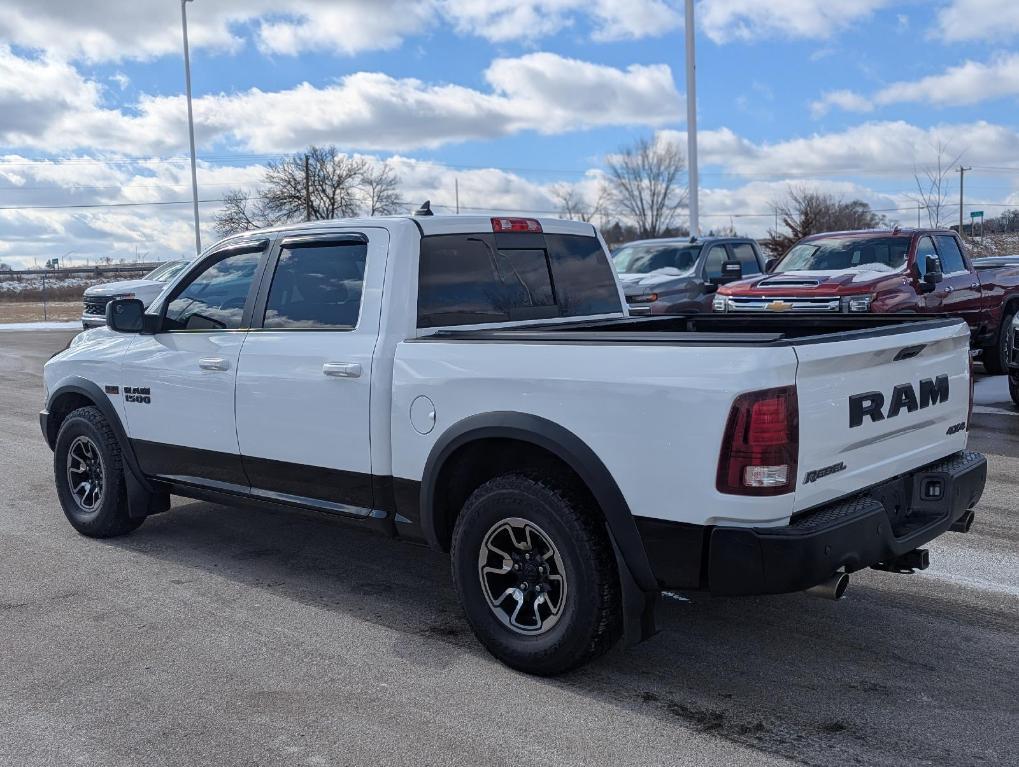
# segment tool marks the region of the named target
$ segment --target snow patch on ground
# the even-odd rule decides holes
[[[82,325],[80,321],[67,321],[63,322],[39,322],[17,323],[0,323],[0,332],[5,331],[33,331],[82,329]]]

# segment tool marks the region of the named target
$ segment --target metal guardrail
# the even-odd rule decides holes
[[[64,276],[84,275],[93,276],[102,276],[108,274],[118,274],[144,272],[151,271],[165,262],[149,262],[143,263],[120,265],[110,265],[48,269],[35,269],[0,271],[0,279],[16,279],[20,277],[41,276],[58,279]]]

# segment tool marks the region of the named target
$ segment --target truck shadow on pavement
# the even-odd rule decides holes
[[[856,575],[846,599],[836,604],[801,595],[760,598],[725,599],[665,597],[658,615],[660,634],[636,648],[618,649],[586,668],[557,679],[532,679],[537,694],[551,685],[657,719],[663,726],[697,730],[804,764],[1002,763],[1015,745],[1014,726],[1019,689],[1014,666],[1019,650],[1015,620],[1016,600],[989,599],[980,591],[926,581],[924,575],[900,576],[868,571]],[[462,663],[498,665],[477,643],[463,617],[450,580],[448,557],[421,547],[376,536],[313,513],[230,508],[187,501],[111,545],[199,571],[212,574],[280,597],[370,622],[418,639],[379,647],[380,663],[390,656],[451,668]],[[173,582],[186,589],[188,578]]]

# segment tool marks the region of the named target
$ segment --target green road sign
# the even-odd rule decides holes
[[[984,217],[984,212],[982,211],[972,211],[970,215],[972,219],[973,218],[980,218]]]

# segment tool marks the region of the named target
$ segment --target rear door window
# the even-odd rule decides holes
[[[422,239],[419,271],[418,328],[590,315],[622,312],[613,272],[597,238],[568,235],[546,235],[538,240],[546,247],[505,247],[499,247],[494,234],[428,236]]]
[[[367,255],[367,243],[325,243],[282,248],[268,295],[263,325],[266,329],[353,329],[357,324],[360,308]]]
[[[731,246],[734,256],[740,263],[742,267],[742,273],[744,276],[761,274],[761,268],[755,251],[752,245],[748,243],[738,243]]]
[[[942,264],[942,269],[945,274],[949,274],[966,271],[965,263],[960,249],[954,236],[950,235],[936,235],[935,237],[939,254]]]

